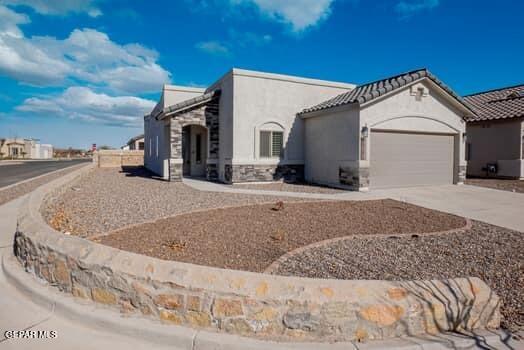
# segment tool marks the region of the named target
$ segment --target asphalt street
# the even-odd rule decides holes
[[[57,170],[65,168],[85,162],[90,162],[92,159],[77,159],[73,160],[62,160],[40,161],[30,161],[2,164],[0,161],[0,188],[47,173]]]

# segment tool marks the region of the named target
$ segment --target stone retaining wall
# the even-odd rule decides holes
[[[19,224],[15,237],[14,253],[27,271],[55,286],[62,291],[106,305],[130,314],[145,315],[167,323],[261,338],[288,341],[339,341],[377,339],[409,335],[421,335],[451,330],[485,328],[498,328],[500,323],[499,299],[484,282],[477,278],[462,278],[439,281],[413,281],[409,282],[325,280],[277,276],[214,268],[157,259],[122,251],[73,236],[67,236],[55,231],[44,222],[39,210],[45,195],[53,189],[63,187],[80,173],[76,172],[38,189],[26,198],[20,209]]]
[[[122,150],[100,150],[95,152],[93,156],[93,162],[97,164],[101,168],[106,168],[126,166],[143,166],[144,162],[144,151],[138,150],[130,150],[126,151]]]

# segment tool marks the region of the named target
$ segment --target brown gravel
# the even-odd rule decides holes
[[[524,193],[524,180],[515,180],[493,179],[466,179],[465,184],[496,189],[501,190],[513,192]]]
[[[479,277],[484,281],[502,298],[503,304],[501,311],[503,316],[502,326],[513,331],[524,331],[524,234],[484,223],[474,221],[472,229],[464,232],[440,235],[398,238],[366,237],[339,241],[335,244],[310,249],[292,257],[281,263],[275,274],[317,278],[350,279],[410,280],[417,279],[441,279],[461,277]]]
[[[24,195],[31,192],[40,186],[44,184],[54,180],[71,172],[87,164],[82,164],[62,169],[54,173],[42,176],[37,179],[31,180],[8,188],[4,190],[0,189],[0,206],[8,202]]]
[[[352,235],[359,235],[428,232],[447,230],[464,226],[465,220],[459,217],[391,200],[350,202],[344,201],[300,203],[283,203],[283,208],[279,210],[277,205],[258,205],[199,212],[166,219],[122,230],[113,234],[99,238],[100,242],[117,248],[168,260],[175,260],[211,266],[260,272],[286,252],[311,243],[331,238]]]
[[[71,234],[85,237],[97,235],[135,224],[143,223],[191,211],[229,206],[247,205],[261,203],[274,203],[279,200],[294,201],[303,201],[302,199],[271,196],[206,192],[195,190],[181,183],[168,182],[155,179],[143,168],[124,170],[119,169],[97,168],[86,174],[71,185],[63,192],[54,194],[48,197],[42,209],[42,213],[50,225],[61,232],[69,231]]]
[[[279,183],[257,184],[236,184],[232,186],[233,188],[244,189],[249,189],[271,191],[300,192],[305,193],[333,194],[348,192],[343,190],[316,185],[309,184],[291,183],[287,183],[281,182]]]

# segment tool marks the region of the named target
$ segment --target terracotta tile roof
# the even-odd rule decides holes
[[[378,97],[409,84],[414,81],[424,78],[430,79],[467,108],[470,109],[458,95],[435,76],[427,69],[423,68],[384,79],[369,83],[357,86],[353,90],[346,92],[312,107],[305,109],[298,114],[303,114],[349,104],[357,103],[360,104],[370,101]]]
[[[520,85],[483,92],[467,96],[464,99],[467,104],[475,111],[476,116],[468,118],[467,120],[472,122],[477,121],[516,118],[524,116],[524,84]]]
[[[196,108],[205,104],[219,97],[221,92],[222,91],[218,90],[213,90],[202,95],[189,99],[167,107],[157,113],[154,117],[158,119],[163,119],[167,115],[172,115]]]

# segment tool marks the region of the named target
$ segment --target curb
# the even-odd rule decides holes
[[[281,350],[376,350],[383,349],[414,350],[429,349],[434,350],[455,348],[468,349],[486,349],[492,346],[498,349],[524,349],[524,344],[511,341],[511,336],[503,331],[492,332],[488,331],[483,331],[470,335],[463,335],[451,333],[445,333],[435,336],[396,338],[379,341],[370,341],[363,343],[344,342],[334,343],[281,343],[273,341],[265,341],[228,334],[222,334],[197,330],[180,326],[166,325],[148,319],[135,316],[127,317],[112,310],[90,301],[77,299],[72,296],[58,292],[47,283],[43,283],[24,271],[17,261],[15,257],[8,253],[2,256],[2,270],[9,284],[37,305],[53,310],[53,313],[83,326],[150,342],[154,345],[170,345],[175,350],[264,350],[268,349]]]
[[[70,166],[59,169],[39,175],[38,176],[27,179],[2,187],[0,187],[0,193],[5,190],[7,190],[16,186],[36,180],[46,176],[54,174],[71,168],[87,166],[93,163],[87,162],[83,163],[82,163],[74,165],[70,165]]]
[[[463,231],[469,231],[472,227],[472,221],[468,218],[464,217],[465,225],[459,228],[449,230],[432,232],[420,233],[417,232],[411,233],[376,234],[366,235],[351,235],[340,237],[332,238],[312,243],[308,245],[297,248],[284,254],[268,266],[262,273],[268,274],[272,274],[277,271],[281,264],[293,256],[300,254],[308,250],[320,247],[323,247],[330,244],[342,241],[354,239],[369,239],[390,237],[403,238],[415,235],[418,236],[429,236],[444,235],[456,233]]]

